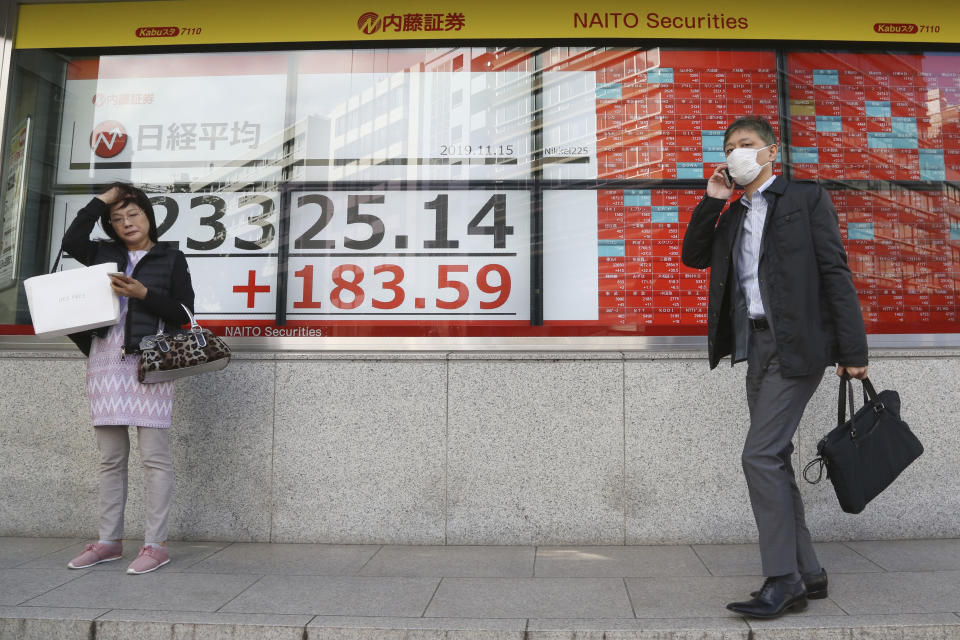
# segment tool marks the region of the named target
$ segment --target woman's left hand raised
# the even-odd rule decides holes
[[[141,300],[145,299],[147,292],[147,288],[139,281],[129,276],[123,275],[114,275],[110,275],[112,289],[119,295]]]

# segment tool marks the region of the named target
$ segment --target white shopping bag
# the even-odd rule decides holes
[[[119,296],[112,291],[107,273],[119,271],[117,263],[105,263],[88,267],[63,271],[29,278],[23,282],[36,336],[60,336],[99,327],[117,324],[120,314]]]

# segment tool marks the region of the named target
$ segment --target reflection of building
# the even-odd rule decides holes
[[[401,168],[390,175],[407,178],[423,177],[422,166],[450,166],[445,176],[471,178],[467,165],[494,165],[497,178],[524,177],[530,152],[529,125],[532,119],[530,73],[534,62],[527,51],[485,51],[467,59],[470,50],[445,50],[435,57],[380,79],[377,83],[354,95],[332,110],[331,154],[329,158],[331,179],[363,179],[366,175],[382,179],[383,174],[374,168],[389,165]]]
[[[200,179],[190,182],[191,193],[242,191],[246,190],[267,191],[278,191],[281,184],[291,181],[300,181],[305,179],[304,159],[308,149],[330,148],[330,121],[323,117],[307,116],[265,141],[255,149],[249,150],[225,165],[218,166]]]
[[[929,118],[928,137],[938,137],[944,132],[944,128],[953,128],[960,134],[960,104],[948,105],[948,95],[940,88],[927,90],[927,113]]]
[[[544,140],[545,154],[551,157],[553,148],[588,148],[595,144],[598,157],[598,177],[605,178],[647,177],[662,170],[664,150],[663,132],[658,124],[664,114],[659,85],[647,84],[647,73],[659,65],[659,48],[646,51],[584,47],[565,47],[551,50],[544,58],[544,72],[580,72],[580,76],[555,75],[556,80],[544,85],[545,101],[556,113],[548,131],[549,139]],[[585,126],[587,117],[594,119],[596,129]],[[555,157],[552,162],[565,162],[571,158]]]

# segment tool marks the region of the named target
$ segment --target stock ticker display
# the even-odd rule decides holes
[[[617,67],[597,71],[597,164],[600,178],[705,179],[723,159],[723,129],[740,115],[764,115],[777,127],[785,120],[789,133],[782,143],[780,157],[794,179],[818,180],[827,186],[837,213],[869,333],[936,333],[957,331],[960,279],[960,190],[954,183],[960,179],[960,66],[957,55],[924,55],[787,53],[786,94],[787,113],[780,113],[776,56],[771,52],[660,52],[657,67],[630,76]],[[654,187],[647,189],[599,190],[597,198],[598,224],[598,322],[666,334],[692,333],[706,324],[707,272],[688,269],[680,263],[680,245],[690,214],[704,193],[702,189]]]
[[[313,51],[212,57],[205,54],[172,54],[162,72],[144,65],[141,56],[115,56],[70,65],[62,122],[53,228],[63,230],[88,198],[77,187],[123,179],[152,185],[163,240],[178,242],[190,259],[198,289],[198,316],[227,335],[704,335],[709,271],[688,269],[679,262],[683,231],[723,153],[723,131],[736,116],[762,115],[772,122],[781,145],[775,172],[798,180],[819,180],[835,204],[869,333],[957,333],[960,283],[960,54],[911,54],[692,50],[554,47],[538,53],[526,49],[373,52]],[[544,233],[533,233],[532,219],[539,209]]]

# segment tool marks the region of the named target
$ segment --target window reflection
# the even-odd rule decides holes
[[[958,333],[960,271],[960,56],[956,53],[898,53],[556,46],[552,47],[468,47],[114,55],[69,58],[40,51],[18,51],[6,140],[8,154],[30,125],[30,141],[24,171],[30,186],[20,207],[6,206],[0,266],[12,264],[10,286],[0,290],[0,321],[12,332],[30,332],[19,281],[48,269],[67,223],[98,187],[118,179],[144,185],[153,198],[163,236],[188,253],[197,285],[199,314],[221,332],[310,328],[331,336],[702,335],[705,327],[706,274],[686,269],[678,262],[682,233],[710,172],[723,159],[722,136],[728,122],[741,115],[762,114],[773,121],[782,143],[777,170],[795,179],[818,179],[828,187],[838,214],[869,331],[876,333]]]

